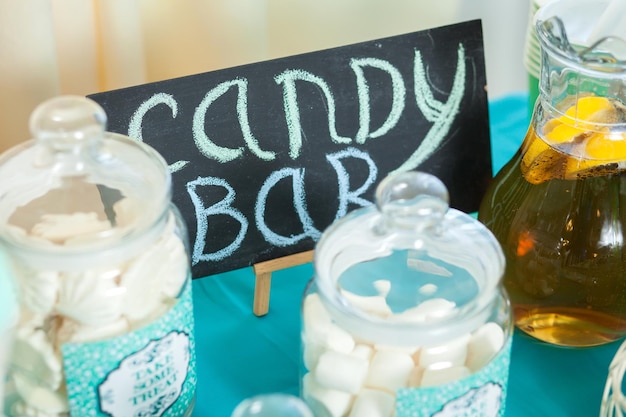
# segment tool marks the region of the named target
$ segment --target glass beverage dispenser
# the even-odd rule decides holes
[[[606,30],[618,30],[605,22],[612,17],[609,1],[559,0],[542,7],[535,16],[536,31],[542,50],[540,92],[524,142],[514,156],[496,176],[485,196],[479,211],[479,219],[492,230],[504,249],[506,260],[505,284],[513,305],[516,326],[529,335],[552,344],[568,346],[592,346],[611,342],[626,335],[626,258],[624,237],[626,220],[626,42]]]

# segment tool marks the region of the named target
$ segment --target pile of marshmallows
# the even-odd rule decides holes
[[[498,324],[490,322],[483,325],[472,333],[465,334],[443,345],[406,347],[373,344],[357,339],[347,331],[335,324],[316,293],[305,296],[303,311],[303,338],[304,364],[308,372],[304,375],[302,387],[304,398],[314,403],[321,402],[332,417],[357,417],[361,416],[390,417],[394,415],[396,390],[402,388],[435,386],[464,378],[485,366],[502,348],[505,338],[504,331]],[[342,290],[343,296],[355,306],[371,314],[396,320],[427,320],[439,318],[454,308],[455,304],[445,299],[435,298],[425,301],[414,308],[394,315],[386,302],[384,295],[364,297]]]
[[[184,245],[176,230],[176,220],[171,214],[164,231],[158,240],[136,257],[113,265],[76,272],[32,269],[25,266],[17,271],[21,302],[21,315],[17,330],[6,391],[10,415],[22,417],[56,417],[70,415],[63,369],[62,345],[66,343],[80,343],[106,339],[125,334],[159,318],[174,305],[188,277],[188,259]],[[109,220],[100,220],[95,213],[75,213],[68,215],[46,215],[29,232],[15,228],[12,233],[27,234],[28,238],[54,245],[69,245],[80,241],[81,237],[112,228]],[[115,208],[119,226],[124,199]]]

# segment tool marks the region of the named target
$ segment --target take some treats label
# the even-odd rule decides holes
[[[183,416],[193,400],[196,384],[194,332],[191,286],[189,282],[183,295],[173,307],[157,321],[137,331],[115,338],[100,342],[63,344],[62,350],[70,410],[70,414],[85,417],[127,417],[131,416],[172,417]]]
[[[489,364],[476,373],[466,378],[450,383],[432,387],[406,388],[397,390],[396,411],[395,417],[464,417],[469,416],[492,417],[504,417],[506,394],[511,348],[511,337],[507,343],[500,352]]]

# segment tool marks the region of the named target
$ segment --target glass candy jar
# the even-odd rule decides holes
[[[145,144],[105,131],[106,114],[96,103],[83,97],[65,96],[45,101],[31,114],[30,127],[35,138],[0,155],[0,243],[13,262],[20,298],[20,314],[5,392],[5,411],[9,416],[30,417],[98,416],[121,417],[148,415],[177,417],[190,415],[194,405],[196,384],[192,300],[186,229],[177,210],[171,203],[171,179],[166,163],[158,153]]]
[[[6,373],[13,340],[18,317],[18,300],[13,273],[6,258],[3,253],[0,253],[0,393],[4,392],[5,377]],[[3,398],[0,394],[0,416],[3,416]]]
[[[448,206],[448,193],[443,183],[431,175],[418,172],[408,172],[387,177],[379,186],[376,195],[376,205],[354,211],[334,224],[325,232],[316,246],[314,264],[315,275],[305,292],[302,309],[302,363],[301,393],[318,417],[364,416],[394,417],[457,415],[503,416],[509,367],[512,326],[508,298],[500,283],[505,261],[497,241],[486,227],[473,218]]]
[[[624,236],[626,220],[626,41],[612,36],[596,38],[609,1],[562,0],[549,3],[538,11],[535,20],[542,55],[540,92],[524,142],[514,156],[498,173],[487,191],[479,210],[479,220],[489,227],[502,245],[506,258],[505,286],[511,298],[516,326],[533,337],[552,344],[568,346],[587,346],[600,345],[622,338],[626,333],[626,259]]]

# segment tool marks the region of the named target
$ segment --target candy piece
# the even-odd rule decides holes
[[[424,368],[417,366],[412,369],[412,370],[409,376],[408,381],[407,383],[408,387],[417,387],[421,386],[421,383],[424,371]]]
[[[11,405],[10,410],[10,416],[15,417],[64,417],[68,415],[66,414],[54,413],[41,410],[26,403],[24,401],[18,400]]]
[[[363,359],[369,362],[370,361],[373,354],[374,350],[371,346],[363,344],[359,344],[354,347],[354,348],[351,354],[355,356]]]
[[[425,368],[430,367],[436,364],[440,367],[463,366],[466,361],[468,344],[471,336],[467,334],[441,345],[425,347],[422,348],[417,362],[418,365]]]
[[[468,344],[466,365],[470,370],[475,371],[479,370],[487,364],[503,346],[505,337],[503,329],[496,323],[491,322],[483,325],[472,334]]]
[[[342,289],[341,293],[353,306],[370,314],[382,317],[386,317],[391,315],[392,311],[386,301],[385,297],[379,296],[361,296]]]
[[[373,348],[377,351],[390,351],[394,352],[403,353],[413,356],[419,351],[420,347],[416,346],[403,346],[395,345],[375,344]]]
[[[357,396],[352,407],[349,417],[390,417],[393,415],[395,403],[395,396],[383,391],[372,389],[363,389]]]
[[[62,364],[52,345],[42,330],[30,330],[22,328],[17,330],[15,340],[12,351],[12,369],[14,373],[21,372],[25,375],[31,375],[36,376],[40,384],[52,390],[57,390],[60,386],[62,379]]]
[[[34,408],[50,413],[62,413],[70,411],[67,399],[67,394],[54,391],[38,385],[32,380],[19,373],[13,373],[13,379],[14,385],[18,393],[23,401]]]
[[[425,369],[422,376],[421,385],[422,387],[426,387],[444,384],[462,379],[469,376],[471,373],[469,369],[463,366],[454,366],[441,369],[435,368],[429,368]]]
[[[313,340],[307,339],[306,336],[303,345],[303,357],[304,365],[307,370],[312,370],[316,367],[320,357],[326,350],[326,346]]]
[[[436,293],[437,289],[438,291],[438,286],[432,283],[427,283],[429,284],[425,284],[418,289],[419,294],[423,295],[424,296],[431,296]]]
[[[165,276],[163,271],[170,271],[167,267],[163,268],[169,257],[167,252],[161,245],[153,245],[145,250],[146,251],[136,258],[131,261],[126,270],[121,273],[120,286],[126,289],[126,295],[129,301],[124,304],[123,313],[130,321],[138,322],[143,320],[162,305],[166,297],[162,293]]]
[[[330,351],[327,351],[320,356],[319,360],[314,372],[317,383],[323,387],[351,393],[357,393],[361,388],[368,372],[368,362],[364,359],[348,354]]]
[[[326,336],[332,324],[332,321],[330,316],[320,299],[318,294],[313,293],[307,296],[306,297],[303,304],[303,313],[304,321],[303,325],[307,338],[320,343],[325,344]]]
[[[17,273],[19,277],[20,291],[20,298],[23,306],[29,311],[35,314],[47,315],[52,309],[57,300],[59,284],[59,273],[52,271],[42,271],[28,270],[24,268],[19,268]]]
[[[85,213],[78,212],[71,214],[45,214],[41,216],[41,221],[33,226],[30,233],[34,236],[43,238],[58,244],[64,243],[68,239],[80,236],[91,235],[111,229],[111,223],[107,220],[98,220],[98,216],[95,212]]]
[[[444,317],[455,308],[456,304],[455,303],[442,298],[433,298],[424,301],[418,305],[393,315],[390,319],[394,321],[418,322],[426,322],[426,321],[439,319]]]
[[[55,311],[80,323],[91,326],[106,325],[117,321],[122,317],[123,305],[138,303],[142,300],[135,300],[125,303],[126,291],[117,284],[120,271],[116,269],[106,270],[94,270],[78,272],[66,272],[61,275],[58,302],[55,307]]]
[[[69,341],[75,343],[80,343],[103,340],[121,335],[129,332],[130,328],[128,321],[122,318],[117,321],[106,325],[96,326],[80,326],[77,328]]]
[[[161,290],[164,295],[171,298],[178,298],[187,280],[189,272],[189,260],[186,253],[184,245],[178,236],[172,233],[162,244],[162,251],[168,254],[163,260],[161,273],[163,278],[163,282]]]
[[[15,241],[21,241],[28,240],[29,244],[34,246],[46,248],[54,248],[54,243],[46,239],[28,234],[24,228],[10,224],[7,224],[4,230],[11,239]]]
[[[369,371],[365,383],[367,387],[387,390],[393,392],[398,389],[407,386],[408,378],[414,366],[413,360],[409,354],[405,353],[390,351],[377,351],[372,358]]]
[[[125,303],[124,313],[128,319],[134,322],[141,322],[161,308],[165,298],[177,298],[188,279],[189,267],[188,260],[183,243],[175,232],[175,216],[170,216],[162,237],[139,256],[132,261],[122,273],[120,285],[126,288],[128,297],[132,302]]]
[[[344,417],[352,405],[353,397],[350,393],[325,388],[317,384],[316,380],[310,372],[303,376],[303,395],[306,401],[310,403],[315,411],[321,404],[330,417]],[[324,415],[317,412],[316,415]]]
[[[113,211],[115,215],[115,224],[116,228],[124,228],[129,226],[133,226],[139,217],[138,206],[134,200],[130,198],[122,198],[113,204]]]
[[[389,280],[381,279],[373,282],[373,284],[376,290],[381,297],[386,298],[389,293],[391,289],[391,283]]]
[[[355,341],[353,337],[347,332],[340,327],[332,323],[327,334],[326,341],[326,345],[330,351],[331,350],[343,353],[348,353],[352,352],[355,346]]]

